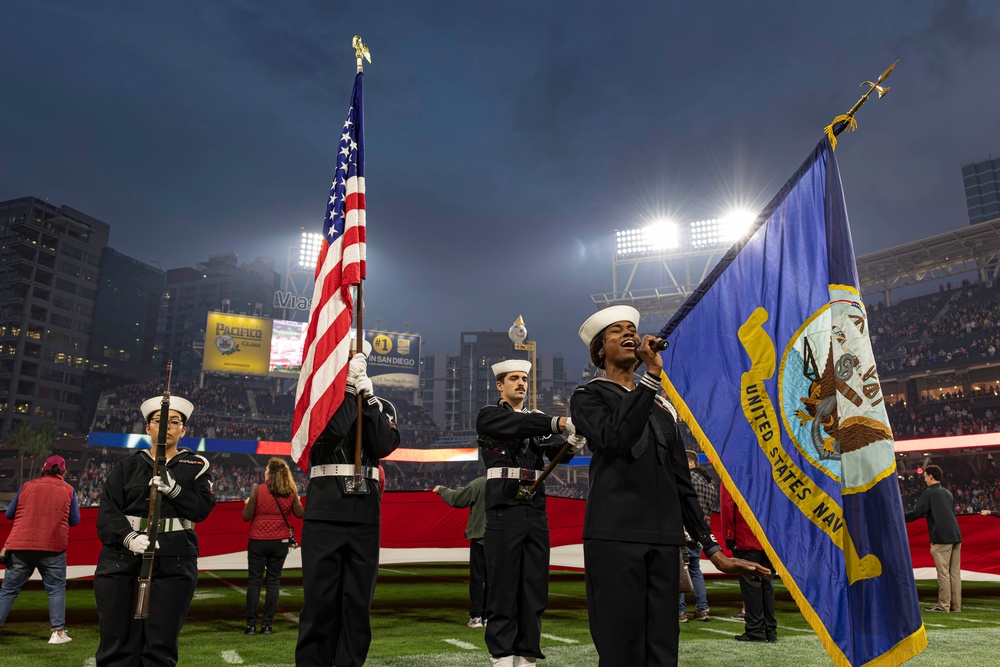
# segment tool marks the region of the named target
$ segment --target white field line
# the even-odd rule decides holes
[[[299,615],[289,612],[284,612],[279,615],[297,624],[299,623]]]
[[[700,627],[702,628],[697,628],[702,631],[710,632],[730,636],[734,636],[731,631],[718,630],[710,628]]]
[[[452,638],[442,640],[445,641],[444,642],[466,650],[477,650],[478,647],[475,645],[464,641]]]
[[[211,571],[204,572],[209,576],[222,582],[229,587],[239,592],[244,595],[247,593],[246,589],[241,588],[230,582],[224,579]]]
[[[959,620],[966,622],[979,623],[985,623],[989,624],[1000,625],[1000,621],[985,620],[975,619],[964,618]]]
[[[200,592],[195,592],[193,599],[198,600],[203,600],[224,597],[219,593],[202,592],[198,591]]]
[[[586,598],[585,596],[581,596],[568,594],[564,594],[549,592],[549,597],[561,597],[581,600],[585,600]]]
[[[221,652],[221,657],[223,661],[227,664],[243,664],[243,660],[241,656],[234,650],[227,650]]]
[[[1000,607],[987,607],[973,606],[963,605],[963,610],[967,609],[971,610],[980,611],[996,612],[1000,612]],[[956,613],[961,613],[960,611]]]
[[[92,656],[93,657],[88,657],[85,661],[83,667],[96,667],[96,658]]]
[[[786,626],[779,626],[778,630],[789,631],[801,632],[803,633],[814,634],[814,631],[811,629],[805,629]]]
[[[744,619],[735,619],[727,617],[721,616],[710,615],[710,620],[718,620],[733,623],[744,624]]]
[[[578,640],[570,639],[561,637],[546,633],[542,633],[541,637],[560,642],[568,644],[575,644],[579,643]]]
[[[940,624],[930,623],[925,622],[924,624],[926,627],[943,628],[948,627],[948,626],[944,624]]]

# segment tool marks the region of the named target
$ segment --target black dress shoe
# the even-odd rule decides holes
[[[255,626],[253,625],[247,625],[244,634],[249,636],[254,635],[256,635]]]
[[[271,635],[272,633],[272,626],[268,624],[269,625],[262,625],[260,634],[265,635]]]
[[[752,637],[744,633],[739,635],[734,636],[734,640],[742,642],[757,642],[762,643],[767,640],[763,638]]]
[[[777,643],[778,639],[776,634],[774,635],[768,635],[766,639],[767,643]]]

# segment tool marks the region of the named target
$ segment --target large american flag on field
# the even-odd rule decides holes
[[[296,396],[291,452],[293,458],[303,470],[308,470],[310,449],[344,398],[348,362],[352,353],[350,348],[354,301],[350,288],[359,284],[366,274],[366,235],[362,72],[356,76],[350,107],[340,139],[335,176],[331,184],[323,229],[323,241],[316,266],[314,290]]]

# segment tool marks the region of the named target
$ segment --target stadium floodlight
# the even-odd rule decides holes
[[[659,220],[642,229],[616,230],[616,255],[621,258],[641,256],[678,248],[680,243],[678,226],[674,222],[667,220]]]
[[[313,232],[306,232],[302,231],[299,249],[299,260],[298,264],[300,268],[309,269],[314,269],[316,265],[323,240],[321,234]]]
[[[756,217],[753,212],[739,209],[734,209],[721,217],[692,222],[690,226],[691,232],[691,244],[694,249],[703,248],[720,245],[730,245],[743,236]]]
[[[720,226],[720,230],[727,242],[734,242],[744,236],[756,218],[756,214],[750,210],[744,209],[733,209],[728,212],[719,220]]]

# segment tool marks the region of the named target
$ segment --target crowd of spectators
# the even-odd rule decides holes
[[[911,408],[899,403],[886,407],[894,437],[897,440],[965,435],[1000,431],[1000,409],[988,407],[984,409],[971,409],[961,399],[953,402],[941,402],[921,403]]]
[[[950,285],[940,293],[911,299],[892,307],[873,306],[869,309],[871,342],[883,373],[920,367],[992,359],[1000,347],[1000,288],[964,280],[958,289],[952,291]]]
[[[943,463],[935,458],[935,462],[945,470],[942,484],[954,494],[956,514],[976,514],[984,510],[990,510],[993,514],[1000,513],[1000,477],[995,468],[984,474],[978,475],[966,470],[952,462]],[[924,475],[912,472],[898,475],[904,510],[908,510],[914,507],[920,494],[926,487]]]

